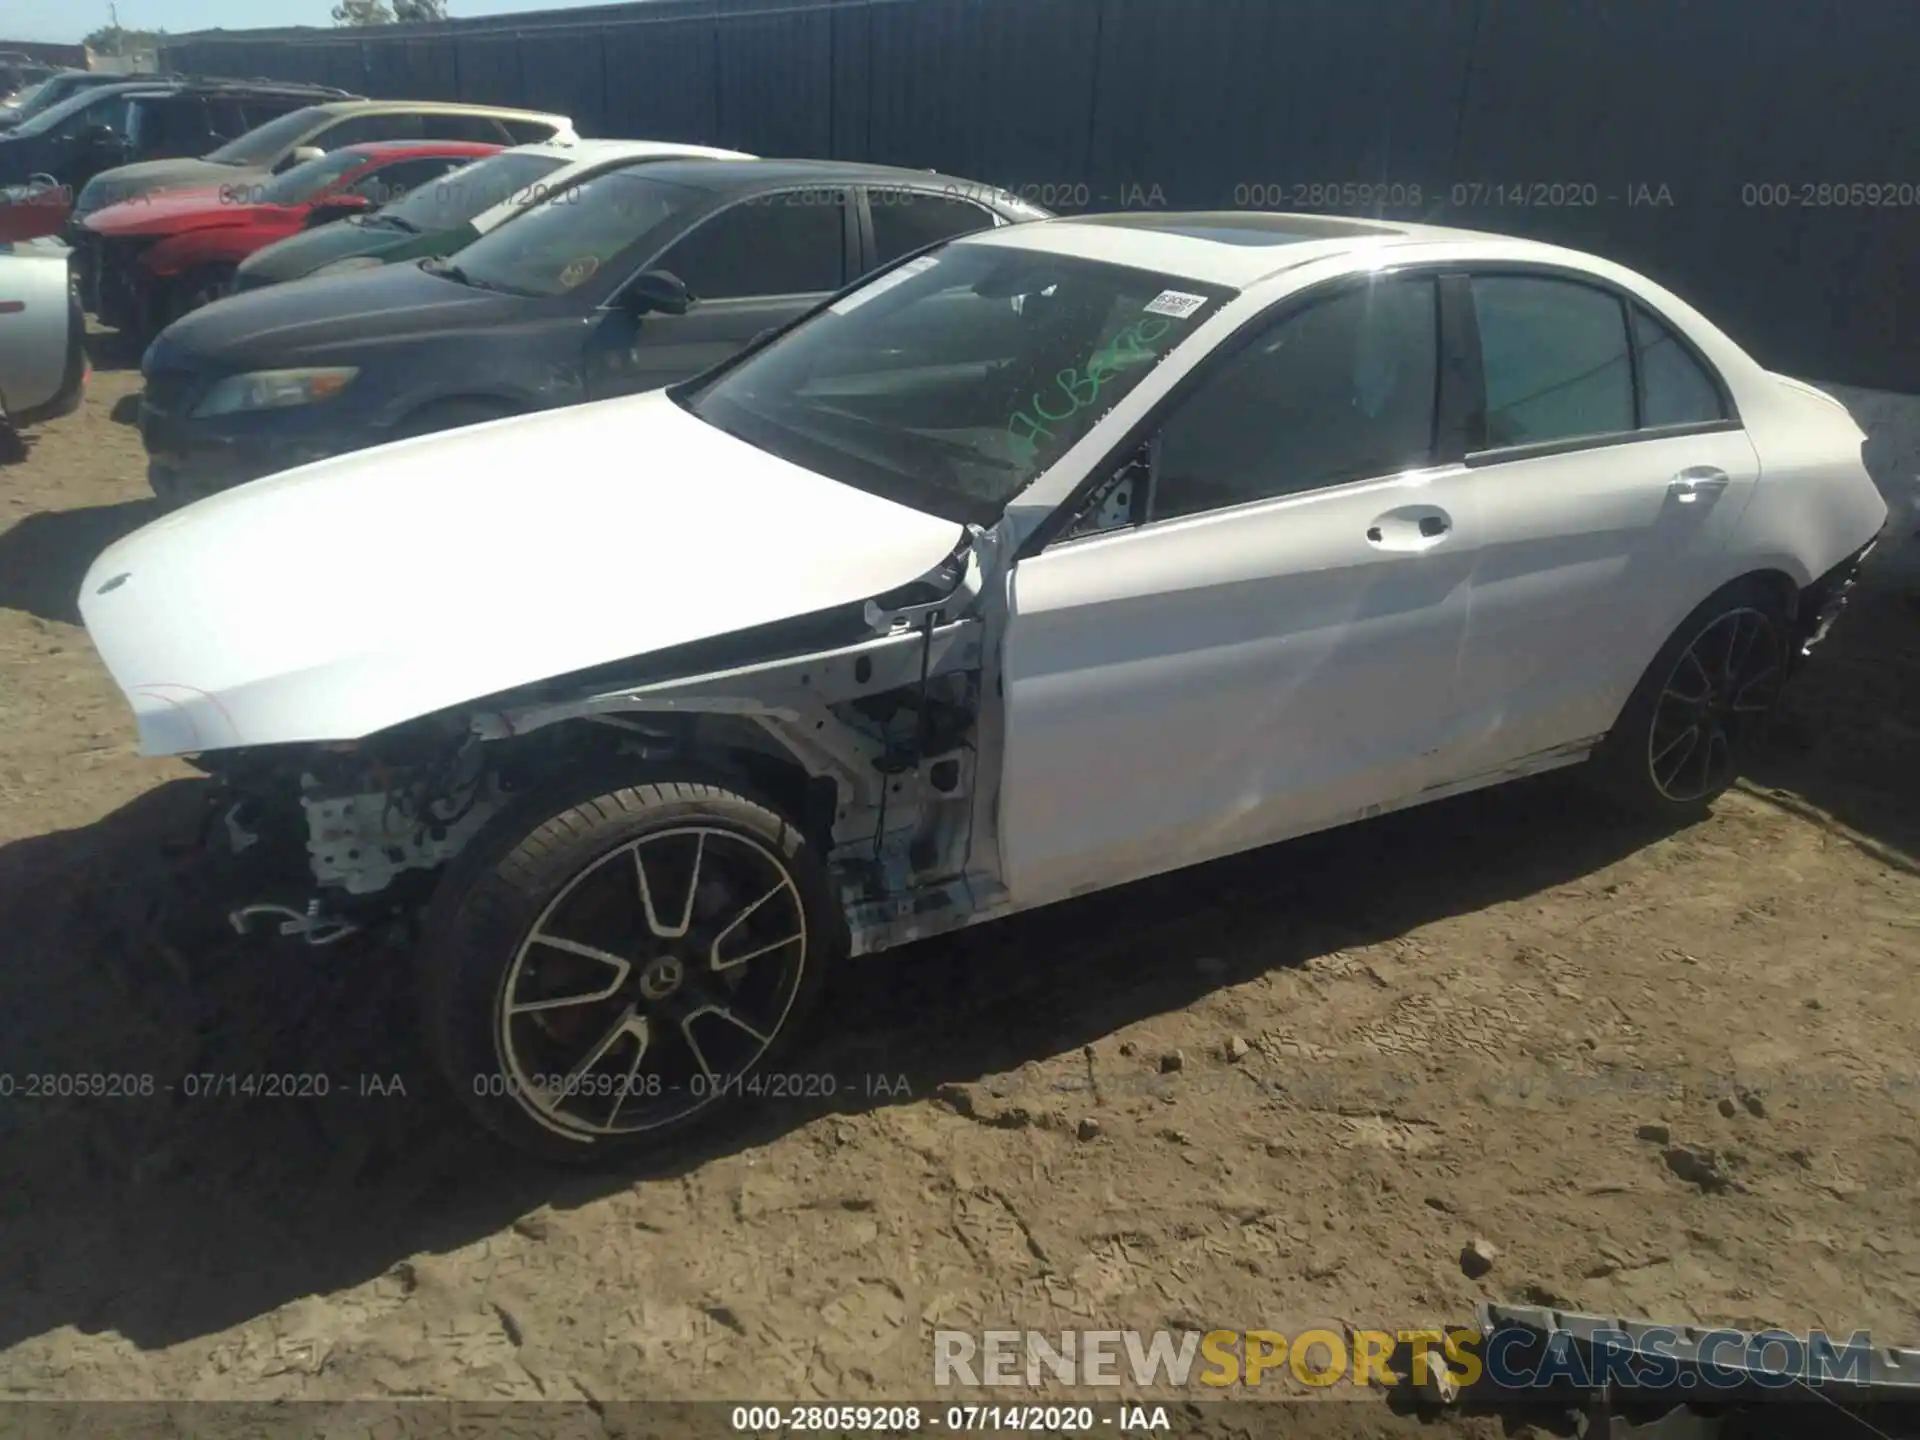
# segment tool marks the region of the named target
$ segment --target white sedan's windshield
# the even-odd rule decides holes
[[[992,524],[1010,499],[1076,443],[1234,291],[1161,274],[1025,249],[960,242],[914,260],[874,280],[708,384],[678,398],[698,417],[756,446],[832,478],[962,523]]]

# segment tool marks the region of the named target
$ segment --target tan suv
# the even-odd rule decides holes
[[[420,139],[462,140],[510,146],[576,137],[569,117],[543,112],[449,102],[394,100],[343,100],[307,106],[267,122],[199,158],[153,160],[102,171],[75,198],[73,221],[107,205],[162,191],[194,186],[248,184],[342,146],[373,141]]]

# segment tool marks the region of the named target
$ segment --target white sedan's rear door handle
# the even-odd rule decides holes
[[[1693,504],[1703,495],[1717,494],[1728,487],[1731,478],[1723,470],[1709,466],[1700,466],[1684,470],[1670,482],[1669,491],[1677,497],[1680,503]]]

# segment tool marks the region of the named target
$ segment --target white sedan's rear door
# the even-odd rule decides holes
[[[1611,290],[1552,274],[1490,274],[1471,280],[1486,386],[1486,448],[1472,456],[1485,552],[1474,576],[1461,683],[1466,706],[1458,744],[1441,761],[1448,780],[1496,772],[1552,750],[1594,739],[1611,727],[1643,672],[1680,621],[1724,581],[1724,552],[1759,478],[1759,459],[1710,369],[1665,324]]]

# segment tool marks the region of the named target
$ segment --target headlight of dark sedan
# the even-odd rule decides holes
[[[313,367],[250,372],[218,381],[194,410],[193,415],[200,418],[309,405],[332,398],[349,385],[358,373],[357,367]]]

